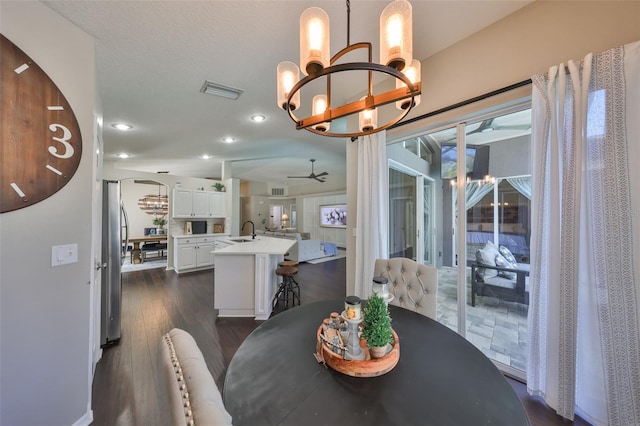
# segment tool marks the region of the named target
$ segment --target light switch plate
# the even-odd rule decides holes
[[[70,244],[64,245],[52,246],[51,259],[51,266],[53,267],[67,264],[76,263],[78,262],[78,244]]]

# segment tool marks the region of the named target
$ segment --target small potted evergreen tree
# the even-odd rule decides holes
[[[391,319],[386,301],[375,292],[369,298],[363,311],[362,336],[367,340],[367,344],[370,349],[370,353],[373,358],[379,358],[384,356],[388,351],[389,344],[394,342],[393,333],[391,326]]]

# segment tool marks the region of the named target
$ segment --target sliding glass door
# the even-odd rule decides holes
[[[389,156],[395,158],[390,163],[389,179],[390,185],[390,254],[408,257],[439,268],[437,320],[460,333],[502,368],[516,376],[524,377],[527,352],[528,276],[531,196],[530,185],[530,110],[514,108],[428,132],[388,147]],[[489,266],[503,269],[479,268],[480,260],[489,262]],[[488,260],[482,256],[491,247],[495,247]],[[503,264],[503,258],[508,258],[513,264]],[[420,173],[407,172],[421,168]],[[404,147],[402,155],[397,152]]]
[[[434,258],[433,218],[434,214],[434,182],[420,171],[412,169],[393,160],[389,160],[389,249],[390,257],[405,257],[435,267]]]

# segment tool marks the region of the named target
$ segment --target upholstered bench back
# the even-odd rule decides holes
[[[171,420],[172,425],[218,426],[231,425],[232,418],[225,409],[221,395],[206,365],[204,358],[193,337],[185,331],[180,329],[173,329],[162,337],[160,345],[161,362],[165,375],[170,402]]]

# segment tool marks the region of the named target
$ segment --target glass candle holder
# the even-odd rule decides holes
[[[347,319],[352,320],[361,320],[361,299],[356,296],[348,296],[345,300],[345,315]]]
[[[388,282],[387,278],[383,277],[373,277],[372,291],[377,294],[384,299],[387,299],[389,295],[389,291]]]

